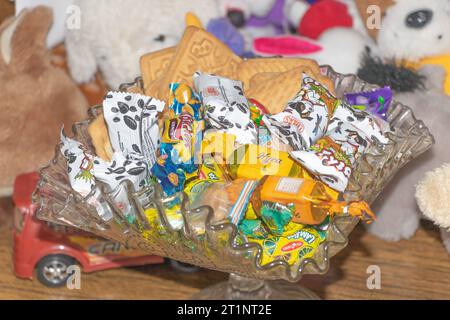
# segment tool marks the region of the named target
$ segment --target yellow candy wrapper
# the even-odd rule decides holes
[[[266,176],[277,176],[296,177],[308,179],[312,179],[308,172],[299,164],[294,161],[287,152],[257,145],[245,145],[235,150],[228,159],[227,164],[230,174],[233,178],[260,179]]]
[[[231,134],[227,134],[222,132],[212,131],[206,131],[204,134],[202,144],[201,153],[204,157],[204,159],[213,157],[214,158],[218,158],[222,160],[220,164],[223,164],[228,157],[232,154],[236,147],[236,136]]]
[[[293,224],[289,226],[290,230],[288,231],[289,235],[277,236],[270,236],[264,239],[256,239],[249,237],[247,241],[260,244],[262,248],[262,255],[260,263],[263,266],[275,261],[281,260],[286,262],[290,265],[294,265],[299,263],[304,259],[312,257],[318,246],[325,240],[326,236],[324,232],[299,224]]]

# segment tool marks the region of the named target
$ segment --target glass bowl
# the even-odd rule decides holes
[[[48,166],[40,170],[41,177],[34,195],[34,201],[40,206],[36,214],[40,219],[79,228],[105,238],[120,242],[130,248],[137,248],[147,252],[205,268],[231,273],[230,282],[226,284],[220,284],[199,294],[198,298],[317,298],[314,294],[298,286],[288,285],[286,281],[293,283],[299,281],[303,274],[325,274],[329,267],[330,259],[347,245],[349,235],[359,220],[349,216],[342,216],[331,218],[327,240],[318,247],[312,258],[305,259],[299,264],[291,266],[284,261],[276,261],[264,266],[259,263],[262,252],[261,246],[253,243],[238,245],[235,241],[237,230],[233,224],[213,225],[210,221],[213,210],[209,207],[201,207],[189,211],[186,196],[182,193],[177,195],[182,201],[183,228],[179,231],[173,230],[165,213],[166,204],[172,199],[163,198],[160,186],[156,184],[137,192],[125,181],[112,192],[105,192],[106,188],[100,182],[87,198],[83,198],[71,189],[67,173],[66,161],[57,145],[55,157]],[[388,121],[395,130],[395,134],[389,134],[389,143],[384,145],[373,145],[367,154],[362,157],[354,169],[349,185],[344,195],[345,200],[364,200],[371,204],[393,177],[402,167],[431,147],[434,140],[428,129],[422,121],[416,119],[410,108],[394,101],[389,112]],[[342,97],[345,93],[369,90],[378,87],[364,82],[354,75],[344,75],[336,73],[330,66],[322,66],[320,71],[334,81],[338,97]],[[89,110],[89,119],[75,124],[72,129],[74,138],[82,143],[93,152],[93,147],[87,129],[89,124],[101,111],[101,106],[96,106]],[[126,220],[120,210],[115,204],[115,198],[125,196],[128,200],[128,204],[138,218],[132,223]],[[205,235],[199,238],[194,235],[189,218],[192,213],[197,213],[205,219]],[[142,79],[137,79],[135,83],[122,85],[118,91],[142,92]],[[144,211],[149,208],[157,208],[157,220],[159,227],[150,226]],[[105,221],[96,208],[89,204],[92,197],[99,203],[102,211],[108,213],[109,219]],[[264,280],[287,280],[282,282],[264,282]]]

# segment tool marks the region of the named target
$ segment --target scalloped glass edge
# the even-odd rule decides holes
[[[212,225],[212,208],[204,207],[188,210],[186,196],[181,194],[184,226],[179,232],[172,229],[165,213],[163,195],[158,184],[136,193],[126,181],[111,193],[105,192],[105,187],[100,182],[97,188],[87,197],[83,198],[71,189],[66,170],[66,162],[57,145],[54,159],[45,167],[40,170],[41,177],[32,199],[38,206],[37,215],[40,219],[81,229],[107,239],[118,241],[129,247],[210,269],[237,274],[245,277],[268,280],[282,279],[296,283],[304,274],[324,274],[329,270],[330,258],[347,246],[348,236],[359,221],[356,217],[344,216],[336,217],[330,220],[327,240],[317,248],[312,258],[303,259],[299,264],[291,266],[284,261],[278,261],[262,266],[259,261],[263,250],[260,245],[254,243],[236,244],[237,227],[231,224]],[[372,203],[397,172],[409,162],[430,148],[434,144],[434,139],[423,122],[416,119],[411,109],[394,100],[387,119],[395,130],[395,134],[389,134],[389,143],[385,145],[374,145],[360,160],[354,170],[344,197],[347,200],[361,199]],[[370,90],[378,87],[364,82],[354,75],[344,75],[336,73],[330,66],[322,66],[321,71],[335,83],[337,96],[342,97],[344,93]],[[72,129],[74,138],[92,149],[92,145],[87,129],[89,122],[93,120],[101,110],[101,105],[89,109],[89,119],[75,124]],[[123,187],[136,213],[136,221],[128,223],[114,203],[114,195]],[[194,236],[188,217],[194,212],[204,216],[205,226],[205,235],[200,238]],[[100,194],[99,201],[111,211],[113,218],[108,221],[102,221],[94,207],[88,204],[89,198]],[[144,211],[150,207],[157,208],[157,222],[161,225],[158,230],[152,229],[153,234],[147,231],[149,227]],[[119,91],[138,92],[142,90],[142,81],[139,77],[134,83],[121,85]]]

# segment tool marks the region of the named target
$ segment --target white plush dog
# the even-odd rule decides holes
[[[140,74],[139,65],[139,59],[141,55],[177,44],[183,33],[185,26],[185,13],[190,12],[195,13],[206,27],[208,20],[219,17],[219,9],[215,0],[111,0],[75,0],[74,5],[79,7],[81,16],[81,27],[68,29],[66,35],[66,45],[70,70],[75,81],[79,83],[87,82],[93,78],[96,71],[100,69],[108,85],[112,88],[117,88],[121,83],[133,81]]]

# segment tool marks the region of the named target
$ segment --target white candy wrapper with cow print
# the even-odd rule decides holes
[[[341,147],[342,152],[344,152],[346,156],[349,160],[352,166],[354,166],[356,162],[367,150],[371,144],[370,138],[362,131],[357,128],[350,123],[345,122],[338,120],[330,120],[330,126],[333,126],[333,130],[330,131],[325,135],[329,137]]]
[[[344,102],[340,101],[339,105],[335,109],[332,119],[331,119],[333,124],[330,124],[329,129],[330,131],[334,130],[335,126],[340,122],[335,119],[345,122],[350,123],[364,133],[371,141],[375,140],[383,144],[387,144],[389,140],[386,135],[387,132],[392,132],[389,123],[385,121],[379,117],[373,115],[363,110],[359,110],[354,108],[350,106]]]
[[[303,74],[303,86],[299,92],[286,106],[283,112],[270,116],[264,115],[263,120],[272,135],[282,142],[291,146],[295,151],[307,149],[323,136],[327,130],[330,114],[330,110],[334,106],[326,105],[332,103],[329,101],[337,101],[322,85],[311,78]]]
[[[158,113],[163,111],[164,107],[164,102],[150,97],[139,94],[120,92],[109,92],[106,96],[103,105],[104,116],[107,124],[112,147],[115,152],[120,152],[126,157],[130,159],[142,160],[148,163],[150,168],[156,161],[158,148],[160,141],[160,133],[157,119]]]
[[[96,179],[106,184],[108,188],[108,191],[113,193],[112,196],[114,202],[124,215],[128,222],[133,223],[137,214],[135,208],[129,201],[127,189],[125,185],[120,183],[126,180],[130,181],[135,191],[139,191],[146,186],[148,180],[149,170],[146,163],[143,161],[125,158],[120,152],[115,152],[111,162],[107,162],[96,156],[93,162],[93,173]]]
[[[94,156],[88,152],[88,151],[82,144],[77,141],[67,137],[62,128],[60,137],[61,141],[61,152],[67,160],[67,170],[71,187],[83,197],[85,197],[95,188],[95,179],[93,173],[93,164]]]
[[[86,148],[80,143],[67,137],[61,129],[61,152],[67,160],[67,170],[71,187],[84,198],[86,199],[89,204],[95,207],[98,214],[103,220],[108,221],[112,218],[112,214],[101,200],[101,193],[99,189],[95,187],[95,181],[93,165],[94,165],[94,156],[88,152]]]
[[[328,132],[326,136],[320,140],[308,150],[297,151],[291,152],[291,156],[309,171],[328,186],[340,192],[345,192],[355,163],[367,150],[370,144],[364,133],[357,128],[348,123],[340,121],[334,125],[334,129]]]
[[[106,184],[110,191],[115,190],[122,181],[126,180],[130,181],[133,186],[135,191],[139,191],[146,186],[149,173],[148,165],[144,161],[127,158],[119,152],[114,152],[111,162],[107,162],[100,158],[95,157],[93,163],[93,174],[96,179]]]
[[[236,136],[236,141],[240,144],[257,144],[257,132],[256,127],[251,118],[251,114],[248,101],[243,92],[243,82],[198,72],[194,75],[194,83],[196,91],[200,94],[203,103],[205,107],[205,118],[211,127],[220,132],[231,134]]]

